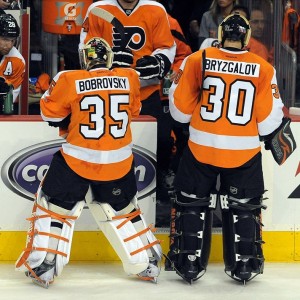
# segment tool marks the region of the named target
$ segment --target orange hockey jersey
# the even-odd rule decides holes
[[[182,72],[180,71],[170,89],[170,111],[173,118],[182,123],[190,123],[190,135],[188,144],[193,154],[198,161],[215,166],[227,168],[239,167],[248,161],[260,151],[260,145],[259,136],[268,135],[278,128],[282,121],[283,115],[283,104],[278,89],[275,69],[262,58],[248,51],[241,51],[237,52],[212,47],[204,50],[197,51],[186,58],[181,66]],[[202,59],[203,51],[206,52],[204,79],[202,77]]]
[[[178,72],[179,69],[181,64],[185,57],[186,57],[192,53],[190,46],[188,45],[186,40],[185,39],[183,32],[177,20],[172,17],[168,14],[168,17],[170,25],[171,32],[174,38],[176,45],[176,51],[173,64],[172,65],[172,70],[176,72]]]
[[[132,146],[132,136],[130,126],[132,118],[139,115],[141,105],[140,100],[140,86],[138,74],[135,70],[118,68],[111,70],[103,68],[89,70],[62,71],[55,76],[49,88],[42,97],[40,104],[43,121],[59,122],[71,113],[71,119],[68,129],[68,134],[61,150],[64,157],[71,169],[81,176],[93,180],[107,181],[121,178],[129,172],[133,161]]]
[[[113,0],[105,0],[93,3],[88,9],[80,36],[80,47],[93,37],[99,37],[103,38],[113,47],[119,47],[121,42],[120,35],[111,24],[96,16],[91,13],[92,8],[99,7],[106,10],[115,16],[125,27],[126,38],[125,45],[132,50],[134,57],[134,67],[137,59],[141,58],[142,56],[160,53],[165,54],[172,63],[174,59],[176,46],[170,30],[166,12],[162,5],[154,1],[139,1],[135,8],[127,15],[117,1]],[[155,90],[159,90],[159,79],[151,79],[149,80],[141,80],[141,101],[150,96]]]
[[[257,40],[251,37],[247,46],[247,50],[256,54],[263,58],[267,61],[269,60],[269,53],[267,48],[264,44]]]
[[[13,101],[16,102],[17,97],[20,93],[21,85],[23,81],[25,72],[25,61],[23,57],[18,50],[14,47],[13,47],[8,54],[3,56],[2,59],[0,63],[0,76],[5,78],[6,82],[13,85]]]

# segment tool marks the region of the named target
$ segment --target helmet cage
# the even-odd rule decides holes
[[[79,56],[81,68],[84,69],[89,70],[94,67],[98,65],[100,66],[104,66],[108,68],[111,68],[113,60],[113,52],[111,48],[107,42],[104,39],[100,38],[92,38],[84,45],[82,49],[79,49]]]

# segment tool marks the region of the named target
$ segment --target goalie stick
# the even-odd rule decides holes
[[[205,74],[206,58],[206,51],[204,48],[202,55],[201,73],[202,77],[202,82],[200,92],[198,98],[198,102],[200,102],[203,94],[203,87]]]
[[[124,49],[126,46],[125,32],[125,28],[121,22],[112,14],[109,12],[99,7],[95,7],[91,9],[91,13],[96,16],[106,21],[114,26],[119,34],[120,34],[121,40],[121,49]]]

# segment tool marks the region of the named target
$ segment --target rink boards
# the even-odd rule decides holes
[[[34,192],[49,164],[52,155],[64,141],[58,135],[58,131],[50,127],[37,116],[20,116],[16,117],[0,117],[1,147],[0,164],[1,168],[0,195],[1,208],[0,213],[0,261],[15,260],[25,246],[26,234],[29,222],[25,220],[30,216]],[[300,259],[300,121],[295,119],[292,123],[292,129],[297,141],[298,147],[288,161],[282,166],[276,165],[270,152],[263,150],[263,164],[267,199],[264,203],[269,207],[263,213],[263,235],[265,256],[268,261],[296,261]],[[140,198],[139,203],[145,213],[145,217],[149,223],[155,223],[155,197],[156,123],[153,118],[141,117],[132,122],[134,153],[137,163],[136,174]],[[86,208],[76,224],[71,254],[71,260],[95,260],[99,261],[118,260],[118,258],[102,233],[98,229],[88,210]],[[221,229],[215,227],[213,236],[210,261],[222,261],[222,240]],[[161,239],[164,252],[167,252],[169,238],[167,228],[158,228],[157,237]]]

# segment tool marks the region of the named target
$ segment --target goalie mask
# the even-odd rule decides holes
[[[79,49],[79,55],[81,67],[83,69],[89,70],[96,66],[103,67],[111,68],[113,59],[113,51],[112,51],[110,46],[109,45],[104,39],[100,38],[92,38],[86,43],[82,49]]]
[[[236,14],[232,14],[225,18],[219,26],[218,31],[218,39],[221,44],[224,45],[225,40],[240,41],[241,41],[242,45],[242,49],[243,48],[248,44],[251,34],[251,30],[250,25],[247,19],[239,14],[240,13],[234,13]]]
[[[16,20],[12,15],[8,14],[1,14],[0,17],[0,35],[1,37],[14,38],[18,38],[20,34],[20,29],[18,24]]]

